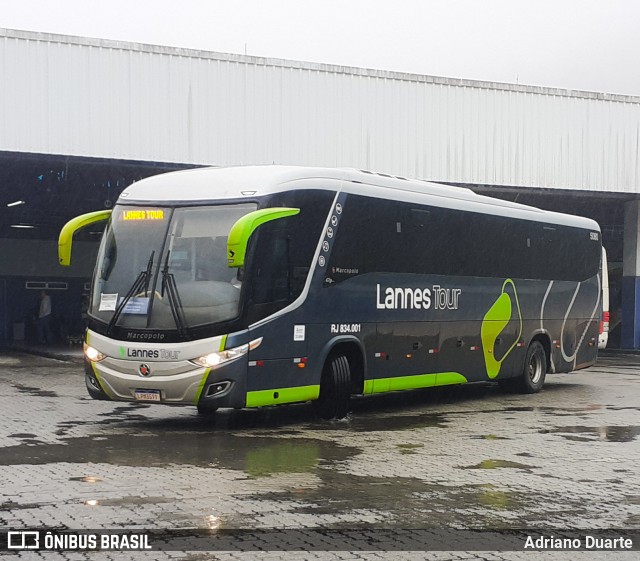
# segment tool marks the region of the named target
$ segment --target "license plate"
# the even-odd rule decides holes
[[[161,394],[160,390],[135,390],[135,399],[141,401],[152,401],[161,402]]]

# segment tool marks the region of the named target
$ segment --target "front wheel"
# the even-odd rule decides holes
[[[351,376],[349,363],[347,358],[343,355],[334,355],[327,360],[323,369],[321,381],[319,398],[314,402],[314,406],[319,416],[324,419],[339,419],[343,418],[348,414],[349,406],[351,383]]]
[[[205,417],[210,417],[214,416],[217,410],[217,407],[212,406],[203,404],[198,402],[197,406],[197,410],[199,415]]]
[[[527,352],[524,364],[523,372],[517,380],[516,388],[522,393],[530,394],[539,392],[543,388],[547,370],[547,359],[545,350],[542,344],[538,341],[533,341],[530,345]]]

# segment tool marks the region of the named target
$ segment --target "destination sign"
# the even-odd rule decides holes
[[[165,213],[163,209],[136,209],[132,210],[123,210],[121,216],[121,220],[126,221],[151,221],[164,220],[165,217]]]

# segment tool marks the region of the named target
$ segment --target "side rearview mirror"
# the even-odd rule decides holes
[[[71,262],[71,256],[73,236],[78,230],[95,223],[108,220],[113,210],[103,210],[88,213],[76,217],[67,222],[63,227],[59,235],[58,246],[58,254],[60,266],[69,266]]]
[[[231,228],[229,233],[227,247],[228,267],[232,268],[236,268],[244,266],[246,252],[249,239],[254,231],[262,225],[267,222],[298,214],[301,210],[296,208],[275,207],[257,210],[241,217]]]

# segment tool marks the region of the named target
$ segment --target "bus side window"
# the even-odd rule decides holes
[[[259,304],[284,301],[288,300],[289,293],[288,256],[288,239],[281,237],[270,237],[263,240],[262,249],[269,258],[260,260],[260,264],[256,267],[252,284],[252,303]]]
[[[250,293],[248,300],[249,307],[247,312],[249,325],[276,312],[286,306],[290,302],[289,290],[289,240],[280,222],[266,225],[260,230],[255,245],[251,250],[251,277],[248,281]]]

